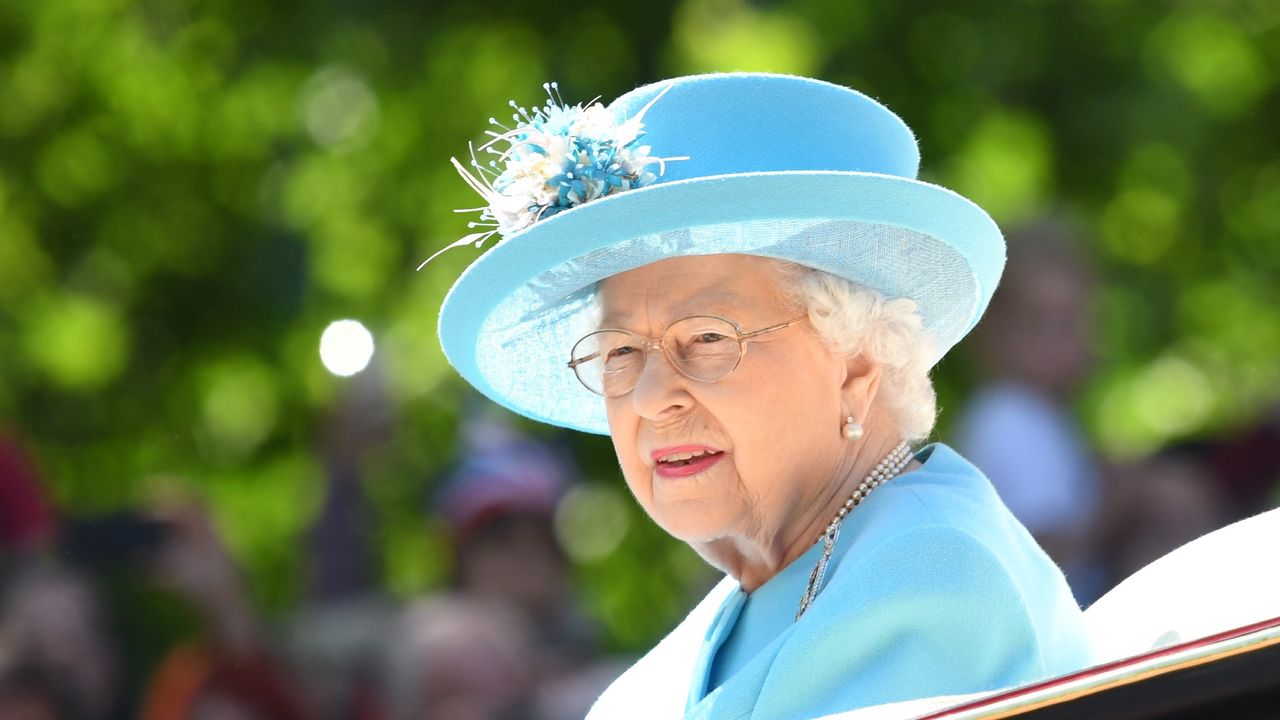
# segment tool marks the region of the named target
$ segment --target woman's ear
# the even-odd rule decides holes
[[[846,413],[859,422],[865,422],[877,392],[881,376],[882,364],[862,354],[858,354],[845,361],[845,373],[841,387],[841,396]]]

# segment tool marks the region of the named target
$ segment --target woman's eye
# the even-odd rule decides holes
[[[611,359],[633,353],[637,349],[630,346],[622,346],[616,348],[610,349],[607,354],[607,358]]]
[[[705,332],[695,336],[695,342],[705,344],[716,343],[728,339],[727,336],[714,332]]]

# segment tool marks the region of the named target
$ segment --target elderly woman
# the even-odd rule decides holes
[[[480,150],[496,157],[456,166],[485,200],[478,231],[454,246],[501,236],[456,282],[442,308],[440,330],[445,353],[461,375],[489,398],[532,419],[612,437],[624,478],[640,506],[666,530],[728,576],[676,630],[605,692],[592,717],[808,718],[886,702],[1007,687],[1078,669],[1090,661],[1080,614],[1061,573],[1012,516],[979,471],[942,443],[911,449],[931,432],[937,408],[928,370],[977,323],[1004,266],[1000,231],[980,208],[950,191],[915,180],[919,157],[913,134],[895,114],[856,91],[810,79],[766,74],[719,74],[675,79],[639,88],[604,106],[566,106],[551,85],[547,106],[519,113]]]

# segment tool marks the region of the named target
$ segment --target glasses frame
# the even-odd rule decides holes
[[[789,320],[745,333],[738,324],[725,317],[711,314],[695,314],[674,321],[667,326],[658,339],[646,337],[622,328],[601,328],[585,335],[576,342],[571,350],[571,357],[567,364],[581,384],[594,394],[608,398],[624,397],[634,391],[635,386],[623,393],[616,395],[608,395],[592,388],[580,374],[578,367],[600,357],[598,351],[581,358],[573,358],[574,352],[583,342],[596,335],[611,332],[621,332],[640,340],[641,347],[645,355],[643,363],[647,364],[650,354],[654,350],[660,350],[663,356],[671,367],[684,377],[694,382],[705,383],[717,382],[732,374],[741,363],[746,353],[747,341],[757,337],[789,327],[809,318],[807,313]],[[666,345],[663,341],[673,326],[697,318],[712,319],[725,322],[735,330],[738,347],[738,355],[731,368],[722,375],[713,379],[707,380],[694,377],[685,372],[672,358]],[[642,372],[645,365],[641,365]]]

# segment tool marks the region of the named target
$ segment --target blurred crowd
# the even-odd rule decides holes
[[[360,453],[379,440],[381,424],[377,410],[357,395],[336,412],[325,444],[326,498],[303,544],[308,562],[307,600],[283,620],[267,623],[252,606],[241,575],[201,504],[192,498],[167,498],[143,509],[89,517],[67,517],[50,503],[34,462],[13,437],[0,444],[0,720],[301,720],[305,719],[406,720],[564,720],[582,717],[596,696],[625,666],[599,653],[598,631],[572,593],[568,562],[553,530],[553,512],[575,475],[572,462],[556,449],[522,438],[500,423],[476,422],[467,430],[465,461],[444,478],[429,503],[431,516],[448,528],[453,563],[449,586],[407,602],[392,602],[378,591],[370,544],[374,533],[360,479]]]
[[[325,469],[325,499],[299,549],[307,558],[306,599],[287,618],[266,622],[250,603],[244,580],[197,497],[173,497],[127,512],[87,517],[70,517],[52,503],[35,462],[15,435],[0,436],[0,720],[188,720],[338,719],[375,720],[557,720],[582,717],[594,698],[626,664],[600,653],[600,632],[573,592],[569,563],[552,528],[557,504],[577,476],[572,462],[561,450],[531,441],[497,421],[474,421],[462,437],[466,460],[441,479],[428,505],[433,520],[448,528],[453,570],[447,587],[408,602],[392,602],[379,592],[372,543],[376,533],[361,478],[362,457],[389,432],[389,416],[369,395],[354,393],[335,410],[319,450]],[[959,413],[949,440],[989,475],[1003,499],[1065,570],[1079,601],[1086,606],[1123,578],[1170,550],[1210,530],[1275,506],[1280,478],[1280,410],[1224,435],[1180,442],[1133,461],[1103,458],[1082,430],[1075,404],[1097,361],[1092,303],[1096,280],[1069,229],[1049,220],[1012,235],[1005,283],[970,346],[980,381]]]

